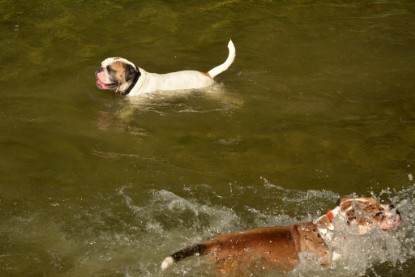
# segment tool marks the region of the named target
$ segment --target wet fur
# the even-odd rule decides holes
[[[329,253],[330,236],[327,231],[335,228],[332,222],[333,217],[343,222],[345,226],[355,224],[365,226],[361,229],[363,234],[371,228],[378,228],[385,219],[385,215],[395,209],[393,205],[382,205],[373,198],[355,198],[341,197],[336,208],[312,222],[306,222],[285,226],[257,228],[245,231],[220,235],[209,241],[186,248],[176,252],[165,259],[160,267],[164,270],[174,263],[193,255],[207,255],[213,259],[216,265],[218,274],[222,276],[242,276],[254,266],[259,264],[261,269],[277,269],[283,272],[292,271],[300,262],[300,253],[307,253],[323,266],[328,266],[334,258],[334,253]],[[397,226],[400,221],[399,211],[395,210],[394,216],[398,219]],[[356,214],[361,214],[365,218],[371,220],[360,220]]]

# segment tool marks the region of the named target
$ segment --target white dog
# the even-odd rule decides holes
[[[221,73],[228,69],[235,59],[235,48],[231,39],[228,44],[229,53],[228,57],[224,63],[212,69],[206,73],[194,70],[186,70],[164,74],[150,73],[141,68],[137,67],[131,62],[123,58],[114,57],[105,59],[102,63],[101,67],[96,72],[96,84],[98,88],[105,90],[110,90],[120,94],[133,96],[156,91],[192,89],[198,89],[210,86],[214,83],[214,78]]]

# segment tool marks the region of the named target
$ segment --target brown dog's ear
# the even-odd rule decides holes
[[[341,203],[345,201],[351,199],[349,197],[345,196],[341,196],[336,203],[336,206],[340,206]]]

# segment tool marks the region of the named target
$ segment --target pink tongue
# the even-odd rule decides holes
[[[107,85],[99,79],[97,78],[96,82],[97,86],[101,89],[107,89]]]

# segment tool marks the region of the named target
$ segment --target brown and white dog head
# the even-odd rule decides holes
[[[340,198],[335,208],[327,212],[327,214],[317,219],[315,223],[324,228],[331,230],[335,229],[334,223],[342,224],[346,224],[347,227],[354,228],[359,235],[363,235],[377,228],[384,231],[395,230],[400,225],[401,219],[400,212],[396,209],[394,205],[388,205],[382,204],[374,198],[364,197],[353,198],[344,196]]]
[[[98,88],[105,90],[110,90],[125,95],[129,93],[136,83],[141,74],[139,69],[131,62],[123,58],[115,57],[111,58],[108,58],[103,61],[100,68],[96,72],[96,84]]]

